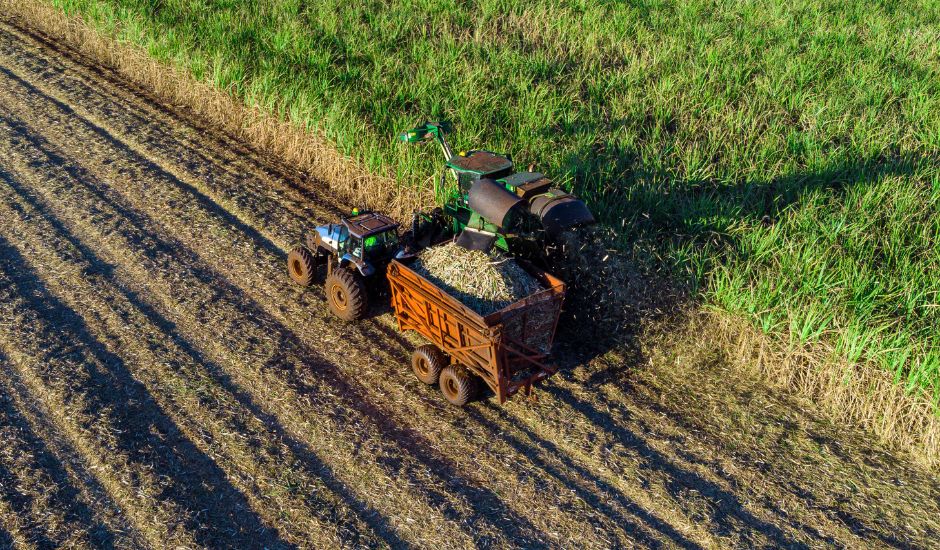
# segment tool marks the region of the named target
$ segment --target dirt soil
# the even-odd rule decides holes
[[[293,287],[284,268],[286,252],[307,227],[334,219],[343,210],[314,178],[294,171],[201,124],[180,107],[168,106],[51,40],[3,22],[0,32],[0,547],[213,547],[268,548],[358,546],[479,547],[928,547],[940,540],[940,484],[933,476],[869,444],[862,434],[825,422],[809,404],[773,394],[726,366],[719,353],[666,348],[627,353],[617,348],[585,351],[571,338],[561,343],[563,372],[545,385],[536,404],[519,399],[501,407],[486,398],[458,411],[411,375],[408,360],[417,340],[398,333],[392,316],[380,307],[368,321],[347,325],[330,318],[320,289]]]

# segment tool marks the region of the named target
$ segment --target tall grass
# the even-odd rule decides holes
[[[605,223],[620,229],[624,244],[683,278],[709,303],[749,317],[759,329],[801,345],[826,338],[846,360],[878,362],[908,388],[922,388],[940,399],[940,275],[940,3],[797,0],[595,2],[522,0],[355,2],[319,0],[50,0],[53,4],[244,100],[321,134],[371,170],[392,175],[407,185],[424,185],[440,166],[436,154],[396,144],[395,133],[427,118],[454,121],[457,148],[485,147],[509,152],[523,164],[532,161],[586,199]]]

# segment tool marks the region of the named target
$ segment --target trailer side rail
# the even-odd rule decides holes
[[[557,372],[557,368],[547,363],[548,354],[529,346],[506,334],[504,321],[522,314],[521,338],[527,341],[528,309],[540,305],[549,307],[552,315],[550,333],[542,336],[548,338],[549,345],[555,329],[564,294],[564,284],[547,274],[541,274],[550,287],[505,309],[484,318],[432,283],[398,262],[392,262],[388,275],[392,296],[392,305],[401,331],[414,330],[436,345],[456,362],[467,368],[491,388],[502,404],[518,391],[530,394],[533,384]]]

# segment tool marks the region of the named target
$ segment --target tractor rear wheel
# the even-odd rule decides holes
[[[439,386],[445,398],[453,405],[461,407],[467,404],[477,394],[478,390],[477,380],[465,368],[455,365],[450,365],[443,369],[439,378]]]
[[[413,352],[412,359],[412,366],[415,376],[422,382],[429,385],[433,385],[438,383],[441,372],[449,364],[446,357],[435,345],[427,344],[419,347]]]
[[[315,270],[315,256],[306,247],[298,246],[290,251],[287,261],[288,272],[293,281],[297,284],[305,287],[310,285],[313,281]]]
[[[366,312],[368,305],[368,296],[364,281],[361,275],[344,268],[335,268],[325,282],[325,291],[329,307],[333,314],[346,321],[355,321],[361,319]]]

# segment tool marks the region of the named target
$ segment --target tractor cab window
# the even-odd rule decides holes
[[[359,258],[363,258],[362,239],[358,237],[354,236],[349,236],[346,242],[346,251],[354,257]]]
[[[340,224],[330,224],[329,238],[335,239],[337,252],[338,251],[342,253],[346,251],[347,242],[350,236],[348,228],[344,225]]]
[[[383,257],[387,256],[398,248],[398,236],[396,231],[392,230],[376,234],[368,236],[364,240],[365,252],[368,257]]]

